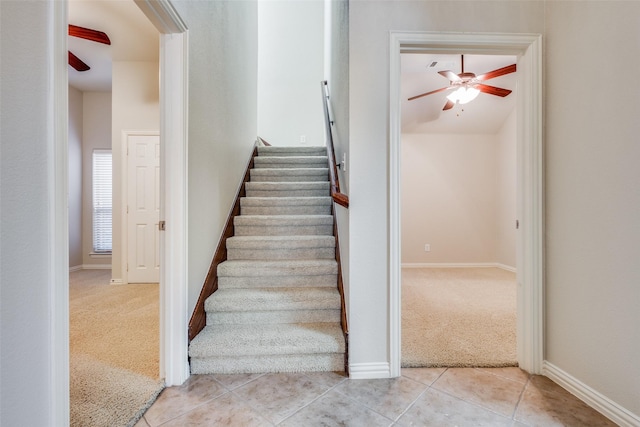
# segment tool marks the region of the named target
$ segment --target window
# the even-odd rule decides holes
[[[93,156],[93,250],[97,253],[110,253],[112,250],[112,155],[111,150],[94,150]]]

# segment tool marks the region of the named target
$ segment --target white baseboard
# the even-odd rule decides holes
[[[545,360],[542,367],[542,373],[562,387],[611,420],[620,426],[627,427],[640,426],[640,416],[636,415],[580,381],[566,372]]]
[[[349,379],[373,379],[390,378],[390,368],[389,363],[357,363],[349,365]]]
[[[500,268],[504,270],[512,272],[516,272],[516,268],[499,263],[402,263],[400,268]]]
[[[123,280],[121,279],[117,279],[113,278],[110,280],[110,284],[115,285],[120,285],[125,284]]]
[[[78,265],[69,268],[69,273],[70,273],[82,270],[83,268],[83,266],[82,265]]]

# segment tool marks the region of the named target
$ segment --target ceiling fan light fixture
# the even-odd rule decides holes
[[[475,99],[479,95],[480,91],[479,89],[472,87],[468,87],[462,86],[446,97],[453,103],[465,104]]]

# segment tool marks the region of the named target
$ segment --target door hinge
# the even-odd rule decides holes
[[[158,227],[160,231],[164,231],[165,229],[166,224],[165,220],[161,220],[160,222],[159,220]]]

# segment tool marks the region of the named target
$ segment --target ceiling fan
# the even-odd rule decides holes
[[[111,44],[110,40],[106,33],[99,31],[69,24],[68,29],[68,34],[71,36],[80,38],[104,44],[109,45]],[[89,66],[70,51],[68,53],[68,62],[73,68],[80,72],[86,71],[90,69]]]
[[[474,99],[482,92],[502,97],[509,95],[512,91],[507,89],[487,85],[482,82],[504,75],[512,73],[516,71],[516,64],[509,65],[477,76],[473,73],[464,71],[464,56],[461,54],[461,73],[457,74],[449,70],[439,71],[438,73],[451,81],[449,86],[414,96],[407,99],[411,101],[428,95],[456,89],[449,95],[443,110],[449,110],[457,103],[464,104]]]

